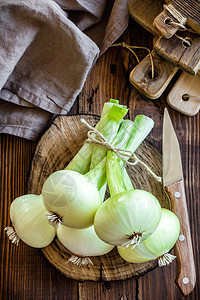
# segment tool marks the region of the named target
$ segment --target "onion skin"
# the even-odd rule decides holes
[[[174,213],[167,209],[162,208],[162,212],[161,219],[156,229],[149,238],[132,249],[131,247],[123,248],[125,247],[118,247],[118,251],[121,257],[127,261],[133,263],[140,263],[144,262],[161,258],[165,261],[164,256],[168,253],[170,249],[172,249],[178,238],[180,231],[180,223],[177,217]],[[167,260],[165,264],[168,264]]]
[[[96,212],[98,208],[102,202],[98,190],[95,185],[82,175],[77,172],[69,170],[62,170],[53,173],[48,177],[43,186],[42,191],[42,195],[43,201],[45,206],[48,211],[53,212],[59,215],[63,225],[73,228],[81,229],[89,227],[93,224],[94,217]]]
[[[156,228],[160,220],[161,214],[161,207],[157,199],[153,195],[148,192],[141,190],[132,190],[122,192],[110,198],[104,202],[98,210],[95,216],[94,222],[95,230],[100,239],[107,243],[114,245],[121,246],[131,240],[131,236],[135,233],[141,233],[141,240],[144,240],[150,236]]]
[[[119,247],[118,245],[117,249],[120,256],[126,261],[130,263],[140,263],[147,262],[153,260],[155,260],[157,257],[147,250],[143,241],[141,243],[133,248],[131,246],[127,247]]]
[[[94,226],[88,227],[90,228],[80,230],[76,229],[69,228],[60,224],[57,229],[57,236],[60,242],[69,250],[73,253],[79,256],[98,256],[103,255],[111,251],[114,247],[115,246],[111,245],[105,243],[99,239],[95,232],[94,227]]]
[[[50,244],[54,238],[56,233],[55,229],[51,226],[49,224],[44,215],[45,209],[41,196],[29,194],[28,195],[24,195],[15,199],[12,203],[10,209],[10,217],[15,230],[17,234],[23,242],[27,244],[32,247],[38,248],[42,248]]]

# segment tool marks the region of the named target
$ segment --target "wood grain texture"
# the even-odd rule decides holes
[[[199,112],[200,106],[200,75],[193,76],[193,75],[183,72],[178,79],[170,91],[167,97],[167,101],[169,105],[184,114],[189,116],[193,116],[197,114]]]
[[[200,212],[199,205],[199,200],[196,202],[199,197],[199,184],[196,185],[193,180],[199,180],[199,132],[196,132],[196,128],[199,128],[199,115],[193,118],[188,118],[171,109],[168,108],[176,132],[178,136],[181,148],[182,159],[185,182],[185,187],[191,230],[192,240],[194,247],[195,266],[197,270],[197,285],[192,293],[186,298],[182,296],[177,287],[176,289],[172,283],[175,279],[176,275],[176,270],[175,265],[170,268],[160,268],[148,274],[144,277],[139,279],[139,299],[146,299],[150,300],[162,298],[163,299],[199,299],[199,294],[198,290],[199,282],[199,274],[198,270],[199,266],[199,254],[198,256],[199,248],[199,240],[198,236],[199,232],[199,221],[195,220],[195,216]],[[156,286],[147,295],[146,290],[152,286]],[[159,280],[159,275],[163,279]],[[193,130],[195,134],[192,134]]]
[[[196,34],[195,36],[194,34],[187,32],[183,32],[178,35],[182,38],[189,39],[191,46],[188,46],[181,40],[176,36],[171,37],[170,39],[166,39],[162,37],[159,37],[155,43],[154,46],[155,51],[162,57],[176,65],[183,70],[194,75],[199,71],[200,65],[200,36]]]
[[[41,252],[22,243],[20,243],[18,247],[10,244],[5,234],[4,229],[7,225],[10,225],[9,208],[12,201],[17,197],[26,193],[26,184],[30,168],[30,164],[36,143],[20,138],[14,137],[7,135],[1,135],[1,162],[0,166],[1,174],[1,194],[0,209],[1,231],[1,241],[0,262],[1,266],[0,287],[0,299],[55,299],[54,294],[57,285],[59,284],[61,292],[57,291],[57,299],[62,296],[62,289],[68,290],[66,299],[77,299],[77,295],[73,295],[72,291],[76,289],[77,283],[65,279],[61,274],[51,267],[44,257]],[[45,281],[46,285],[42,285]]]
[[[161,37],[157,41],[154,47],[158,54],[177,65],[182,69],[192,74],[197,74],[200,67],[200,53],[199,49],[200,41],[200,36],[196,33],[200,33],[200,21],[199,17],[200,13],[200,5],[199,1],[187,0],[182,1],[178,0],[174,0],[165,2],[170,2],[164,9],[164,11],[158,15],[155,19],[153,23]],[[188,21],[190,25],[196,31],[195,33],[187,31],[183,33],[179,32],[175,35],[174,35],[179,28],[176,24],[186,25]],[[190,46],[187,46],[186,40],[190,41]],[[184,41],[179,38],[186,39]]]
[[[141,92],[147,97],[153,100],[159,98],[164,91],[175,74],[178,70],[178,68],[164,59],[159,56],[153,51],[151,53],[153,61],[154,71],[154,76],[152,79],[152,67],[151,62],[149,54],[132,70],[129,77],[131,84]]]
[[[172,211],[176,214],[179,219],[180,223],[180,234],[179,238],[174,247],[174,251],[177,258],[177,276],[175,280],[178,287],[184,296],[186,296],[193,291],[194,287],[196,283],[196,273],[193,254],[193,248],[191,239],[190,228],[190,224],[188,215],[186,195],[185,197],[184,179],[178,182],[165,187],[165,188],[171,199],[171,206]]]
[[[196,96],[199,92],[199,77],[195,77],[183,71],[182,74],[178,80],[178,77],[176,82],[172,88],[168,97],[168,104],[182,113],[187,114],[185,115],[193,116],[198,113],[199,109],[198,100],[195,100],[195,98],[190,99],[190,101],[182,101],[182,91],[188,90],[192,95]],[[163,4],[163,0],[155,0],[157,1],[149,0],[129,0],[129,10],[131,17],[137,21],[142,26],[155,35],[157,34],[153,25],[153,20],[160,12]],[[144,87],[148,86],[147,82]],[[140,92],[144,92],[140,88]],[[154,40],[155,41],[157,40],[157,36]],[[157,55],[157,56],[159,60],[159,56]],[[143,77],[143,73],[141,76]],[[156,68],[156,61],[155,66]]]
[[[153,22],[153,25],[156,31],[157,31],[157,36],[158,34],[168,39],[172,37],[172,36],[181,28],[177,26],[177,22],[178,23],[180,27],[180,25],[184,26],[185,25],[187,20],[184,16],[180,15],[180,19],[176,18],[176,16],[175,12],[177,12],[173,6],[172,5],[166,6],[165,6],[163,11],[158,15],[156,17]],[[175,13],[170,13],[170,11],[171,10]]]
[[[154,35],[158,35],[158,33],[156,29],[153,24],[155,18],[162,12],[163,8],[163,0],[129,0],[128,3],[130,16],[136,21],[143,27]]]
[[[170,19],[174,22],[184,25],[188,25],[192,28],[198,33],[200,33],[200,18],[199,20],[200,5],[199,1],[191,0],[165,0],[168,4],[166,8],[157,16],[154,22],[154,25],[158,31],[160,35],[161,35],[166,38],[169,38],[173,36],[179,29],[179,27],[174,24],[170,24],[166,22],[167,18],[168,20]]]
[[[200,56],[199,47],[199,35],[186,32],[187,33],[180,32],[179,35],[183,37],[189,37],[192,43],[192,47],[184,47],[181,40],[174,36],[172,40],[170,39],[168,40],[162,37],[158,38],[156,43],[154,43],[154,47],[158,54],[172,62],[177,65],[184,70],[193,74],[197,73],[199,69],[199,54]],[[163,0],[155,0],[157,1],[149,0],[129,0],[129,12],[131,17],[135,20],[142,26],[154,35],[158,37],[158,33],[155,28],[153,24],[154,20],[159,14],[163,5]]]
[[[184,176],[185,180],[186,195],[188,202],[189,217],[194,248],[194,253],[196,269],[198,270],[199,262],[198,247],[199,249],[199,240],[198,236],[199,232],[199,223],[195,216],[200,213],[199,202],[199,183],[196,185],[193,180],[199,182],[199,125],[200,123],[199,114],[192,118],[188,118],[173,110],[166,104],[165,97],[172,87],[174,83],[173,81],[168,87],[163,96],[158,100],[153,101],[149,100],[142,95],[137,93],[136,90],[132,89],[129,98],[129,110],[130,118],[133,118],[136,114],[142,112],[155,120],[155,126],[154,128],[148,137],[157,147],[161,149],[162,138],[162,134],[161,130],[162,126],[162,119],[164,108],[167,107],[180,142],[182,156]],[[176,265],[174,264],[173,266],[164,268],[158,268],[155,270],[138,279],[138,299],[142,300],[167,299],[185,299],[180,293],[177,287],[171,282],[175,280],[176,274]],[[198,289],[199,283],[199,274],[197,270],[197,285],[192,293],[186,299],[198,299],[199,295]],[[137,34],[132,26],[130,32],[130,39]],[[149,42],[149,48],[151,45],[149,40]]]
[[[1,240],[0,249],[1,276],[0,299],[13,299],[17,300],[30,299],[60,299],[89,299],[102,300],[106,299],[127,300],[153,300],[157,299],[170,300],[180,300],[184,299],[175,285],[176,267],[175,263],[165,268],[158,268],[137,279],[130,279],[126,281],[110,282],[107,286],[101,282],[79,282],[66,279],[63,275],[47,262],[46,258],[40,252],[21,245],[16,249],[11,246],[5,236],[3,229],[9,220],[9,212],[8,207],[5,203],[10,203],[16,197],[26,191],[26,184],[33,153],[37,142],[34,143],[6,135],[1,135],[1,177],[1,204]],[[98,61],[89,75],[82,92],[76,102],[76,107],[73,108],[74,112],[100,113],[103,103],[113,96],[129,106],[129,116],[132,120],[138,114],[142,113],[153,118],[155,122],[155,126],[148,138],[153,144],[161,150],[163,109],[167,106],[173,123],[180,142],[181,147],[186,196],[188,201],[188,209],[196,269],[199,270],[200,266],[199,250],[200,246],[200,235],[199,220],[200,216],[199,197],[199,143],[200,139],[199,132],[200,119],[198,114],[191,119],[168,107],[165,98],[174,84],[173,80],[164,93],[158,100],[152,101],[148,99],[136,90],[129,82],[129,75],[135,64],[134,58],[126,49],[112,48],[107,51]],[[121,39],[132,44],[152,47],[152,36],[144,30],[131,19],[129,27]],[[200,283],[199,272],[197,272],[197,283],[195,289],[186,299],[193,300],[199,299],[200,291]],[[146,51],[139,51],[140,60],[146,55]],[[97,77],[101,88],[94,93],[96,87]],[[98,77],[100,68],[102,77]],[[101,83],[103,79],[105,86]]]
[[[130,279],[125,281],[105,282],[101,282],[99,283],[94,285],[94,283],[89,281],[84,282],[79,284],[79,296],[81,300],[97,299],[112,300],[121,300],[136,299],[137,295],[136,284],[135,285],[133,281],[134,280]]]

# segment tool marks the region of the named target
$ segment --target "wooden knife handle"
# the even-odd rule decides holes
[[[190,230],[190,226],[187,208],[187,206],[183,179],[177,183],[165,187],[167,192],[170,196],[171,200],[172,211],[176,214],[179,219],[181,228],[179,238],[174,247],[174,251],[177,258],[177,275],[175,281],[176,284],[184,296],[188,295],[194,288],[196,281],[196,274],[194,260],[192,244]]]

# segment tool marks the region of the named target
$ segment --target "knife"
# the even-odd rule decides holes
[[[188,295],[194,288],[196,281],[196,275],[193,252],[190,230],[190,227],[186,200],[183,175],[179,143],[175,132],[167,109],[165,108],[164,114],[163,127],[163,143],[162,147],[163,151],[163,181],[164,187],[171,200],[171,207],[172,211],[176,214],[179,219],[181,227],[179,238],[174,247],[174,251],[177,258],[177,275],[175,281],[177,286],[184,296]]]

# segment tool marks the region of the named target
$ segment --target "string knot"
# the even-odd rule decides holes
[[[122,47],[125,47],[126,45],[127,44],[123,41],[124,42],[121,42]]]
[[[132,152],[128,150],[122,149],[115,147],[107,141],[105,137],[96,129],[88,124],[82,117],[81,119],[80,119],[82,123],[83,123],[90,129],[87,134],[88,138],[85,142],[88,143],[94,144],[105,148],[112,151],[117,155],[128,165],[135,165],[139,163],[143,165],[147,170],[158,182],[162,182],[162,178],[158,176],[142,161]],[[99,139],[94,138],[93,135],[94,133],[98,138]],[[135,161],[128,161],[128,159],[131,159]]]

